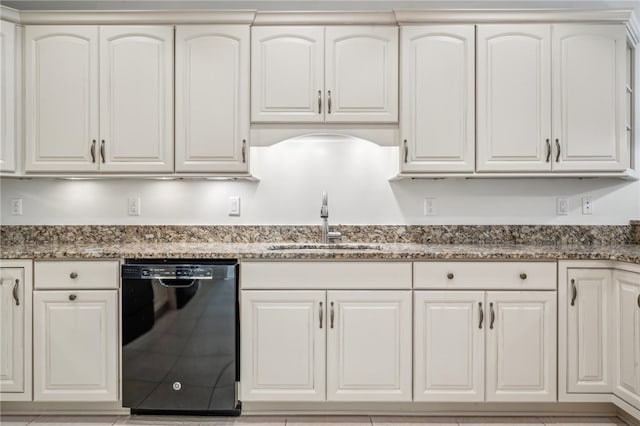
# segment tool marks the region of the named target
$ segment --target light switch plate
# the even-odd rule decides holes
[[[240,197],[238,196],[233,196],[229,197],[229,216],[240,216]]]
[[[14,215],[22,215],[23,213],[23,200],[22,198],[18,198],[16,199],[12,199],[11,202],[11,214]]]
[[[568,215],[569,213],[568,198],[566,197],[558,197],[557,200],[557,209],[556,211],[557,215]]]
[[[133,216],[140,216],[141,212],[141,204],[140,197],[132,197],[128,198],[128,215]]]

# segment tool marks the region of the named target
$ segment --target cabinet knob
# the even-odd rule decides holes
[[[525,273],[521,273],[520,276],[521,279],[524,280],[527,278],[527,274]]]
[[[78,275],[76,272],[72,272],[71,274],[70,272],[70,278],[72,279],[76,279]]]
[[[69,297],[68,297],[70,301],[73,301],[78,297],[74,294],[70,294]]]
[[[450,280],[454,278],[454,274],[452,273],[448,273],[447,276],[448,279]]]

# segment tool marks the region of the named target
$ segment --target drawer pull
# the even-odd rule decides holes
[[[483,322],[484,318],[484,314],[482,304],[482,302],[479,302],[479,318],[480,316],[479,323],[479,329],[482,329]]]
[[[322,329],[323,327],[323,302],[319,302],[319,328]]]
[[[333,329],[334,327],[334,302],[331,302],[330,305],[330,328]]]
[[[495,313],[493,307],[493,303],[490,303],[490,329],[493,329],[495,318]]]
[[[74,294],[70,294],[69,297],[68,297],[70,301],[72,301],[76,300],[77,296]]]
[[[525,273],[521,273],[520,276],[521,279],[523,280],[527,279],[527,274]]]
[[[572,306],[574,306],[577,295],[577,288],[575,284],[575,279],[571,279],[572,294],[571,305]]]
[[[15,301],[16,306],[19,306],[20,304],[20,303],[18,295],[19,279],[16,279],[15,282],[12,293],[13,297]]]
[[[72,279],[76,279],[78,276],[79,275],[75,272],[73,272],[70,274],[70,278]]]
[[[637,300],[638,307],[640,308],[640,293]]]
[[[454,278],[454,274],[452,273],[448,273],[447,276],[448,279],[451,280]]]

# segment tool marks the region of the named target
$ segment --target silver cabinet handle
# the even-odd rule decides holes
[[[71,272],[73,273],[70,273],[70,278],[72,279],[76,279],[78,276],[79,275],[75,272]]]
[[[408,140],[404,139],[404,163],[407,163],[408,161],[408,146],[407,141]]]
[[[18,293],[19,281],[19,279],[16,279],[15,282],[12,293],[13,297],[15,301],[16,306],[19,306],[20,304]]]
[[[447,276],[448,279],[451,280],[454,278],[454,274],[452,273],[448,273]]]
[[[572,306],[574,306],[577,295],[577,288],[575,284],[575,279],[571,279],[572,294],[571,305]]]
[[[321,90],[318,90],[318,114],[322,114],[322,101]]]
[[[333,329],[334,327],[334,302],[331,302],[330,305],[330,328]]]
[[[557,151],[556,156],[556,162],[559,162],[560,157],[561,153],[561,148],[559,143],[559,139],[556,138],[555,141]]]
[[[479,302],[479,329],[482,329],[482,327],[484,319],[484,315],[482,303],[483,302]]]
[[[331,92],[329,89],[328,94],[327,105],[328,111],[327,109],[328,114],[331,114],[332,103]]]
[[[101,142],[100,152],[102,163],[105,163],[105,157],[106,159],[105,150],[105,142],[103,139]]]
[[[527,275],[526,273],[522,273],[521,272],[520,277],[522,280],[526,280],[527,279]]]
[[[319,328],[322,329],[323,327],[323,302],[319,302]]]
[[[92,142],[91,149],[90,151],[92,159],[92,163],[95,163],[96,161],[96,151],[95,153],[96,146],[96,142],[95,138]]]
[[[69,297],[68,297],[70,301],[72,301],[76,300],[77,296],[74,294],[70,294]]]
[[[490,303],[490,329],[493,329],[495,318],[495,313],[493,307],[493,303]]]
[[[242,142],[242,148],[241,152],[242,156],[242,162],[245,163],[246,163],[246,139],[243,139]]]
[[[550,140],[548,139],[546,139],[546,146],[547,150],[546,161],[548,163],[550,162],[551,152],[552,151],[551,148]]]

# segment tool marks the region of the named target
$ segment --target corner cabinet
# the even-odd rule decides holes
[[[256,123],[283,122],[313,123],[372,122],[394,123],[398,121],[398,28],[394,26],[280,26],[253,26],[252,30],[251,87],[251,121]]]
[[[249,89],[250,31],[247,25],[219,25],[215,26],[177,26],[176,31],[176,89],[175,93],[176,113],[175,172],[224,172],[229,173],[248,172],[249,142]]]
[[[31,373],[32,345],[32,303],[31,299],[32,287],[32,262],[25,260],[1,260],[0,265],[0,401],[30,401],[32,397]]]
[[[387,262],[243,262],[241,269],[241,340],[242,401],[411,401],[411,315],[410,264]],[[344,287],[346,281],[353,290],[332,290]],[[285,278],[279,271],[288,270]],[[408,290],[389,290],[393,288],[405,288]]]
[[[25,40],[25,172],[164,172],[173,170],[173,27],[145,26],[49,26],[26,26]]]
[[[629,154],[625,123],[626,109],[625,105],[626,33],[624,25],[602,24],[546,24],[524,25],[503,24],[499,25],[477,25],[478,120],[477,172],[551,172],[623,171],[629,167]]]
[[[400,128],[401,150],[400,168],[402,172],[436,172],[441,171],[474,172],[475,130],[475,27],[471,25],[432,25],[428,26],[401,26],[401,46],[402,102]]]
[[[615,381],[614,394],[640,410],[640,273],[624,271],[613,271],[614,300],[614,324],[616,353],[615,358]]]

